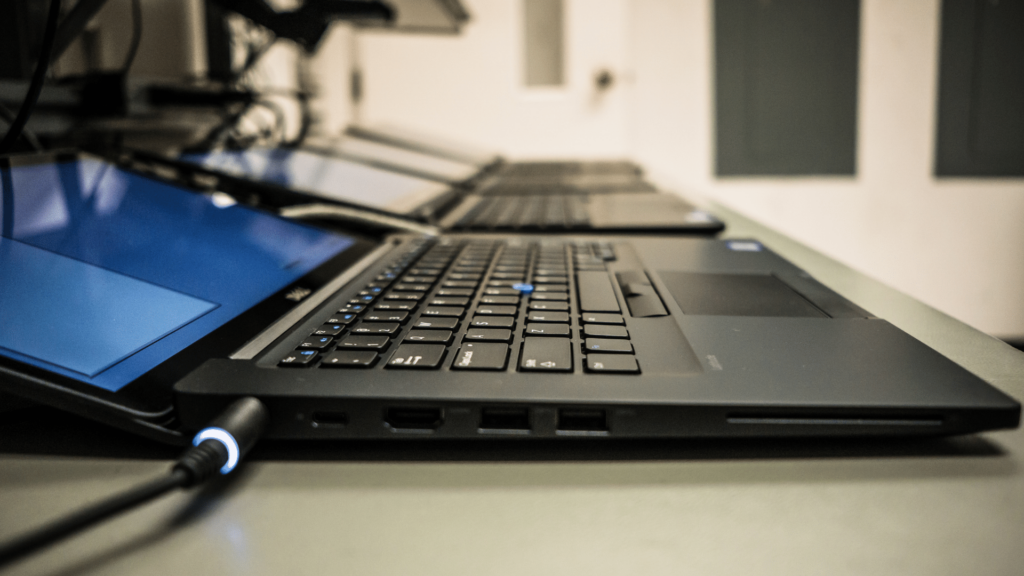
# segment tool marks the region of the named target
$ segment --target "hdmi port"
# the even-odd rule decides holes
[[[443,422],[442,410],[438,408],[395,407],[386,409],[385,422],[389,427],[395,430],[415,432],[427,432],[435,430],[440,427]]]

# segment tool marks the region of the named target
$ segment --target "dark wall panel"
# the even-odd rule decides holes
[[[856,168],[856,122],[860,0],[715,0],[716,171],[720,175],[854,175]]]
[[[1024,176],[1024,0],[943,0],[940,45],[937,138],[935,171],[937,176]]]

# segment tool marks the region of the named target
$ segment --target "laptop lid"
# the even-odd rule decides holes
[[[359,138],[341,137],[336,139],[319,141],[314,139],[307,142],[305,147],[329,154],[345,157],[372,164],[376,163],[386,167],[402,169],[411,174],[453,185],[467,182],[478,174],[479,167],[433,155]]]
[[[309,293],[327,284],[377,248],[380,244],[351,234],[326,231],[235,204],[224,194],[203,194],[132,172],[97,157],[81,154],[50,154],[0,158],[0,372],[0,389],[164,439],[168,430],[161,428],[171,416],[171,384],[205,359],[229,353],[293,308]]]
[[[346,128],[345,133],[348,136],[376,142],[390,146],[419,152],[474,166],[480,169],[503,162],[501,156],[495,152],[482,150],[471,145],[446,139],[439,136],[384,124],[369,126],[352,124]]]
[[[218,150],[186,153],[179,159],[213,171],[260,184],[271,184],[285,189],[300,191],[312,196],[385,213],[417,218],[429,216],[431,206],[445,203],[456,194],[448,184],[335,155],[320,149],[250,148],[245,150]]]

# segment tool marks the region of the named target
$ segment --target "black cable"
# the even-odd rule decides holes
[[[131,42],[121,72],[123,75],[127,75],[137,54],[141,40],[143,28],[141,2],[141,0],[132,0],[132,33]]]
[[[55,36],[60,10],[60,0],[51,0],[50,8],[43,39],[34,73],[23,103],[19,109],[18,113],[0,144],[0,153],[5,153],[12,149],[22,132],[37,102],[42,89],[48,67]]]
[[[267,410],[260,401],[252,397],[245,397],[233,403],[207,427],[195,436],[192,447],[180,458],[167,475],[109,498],[15,539],[0,546],[0,567],[26,555],[58,541],[78,531],[161,496],[177,488],[189,488],[204,482],[218,473],[226,474],[232,471],[262,435],[268,420]]]
[[[35,151],[43,151],[44,148],[33,131],[26,128],[23,128],[21,135]],[[1,103],[0,104],[0,117],[10,125],[14,122],[16,115],[11,110]]]

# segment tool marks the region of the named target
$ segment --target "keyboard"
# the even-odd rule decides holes
[[[445,241],[423,244],[388,267],[339,308],[323,311],[321,327],[301,338],[298,346],[276,363],[283,368],[415,370],[461,370],[572,373],[581,369],[585,372],[639,374],[640,366],[605,265],[616,258],[612,245],[600,242],[537,242],[516,244],[497,241]]]
[[[559,195],[495,196],[483,196],[475,206],[452,225],[453,229],[517,230],[554,228],[560,230],[586,228],[590,226],[590,219],[587,207],[588,199],[585,195],[571,194]]]

